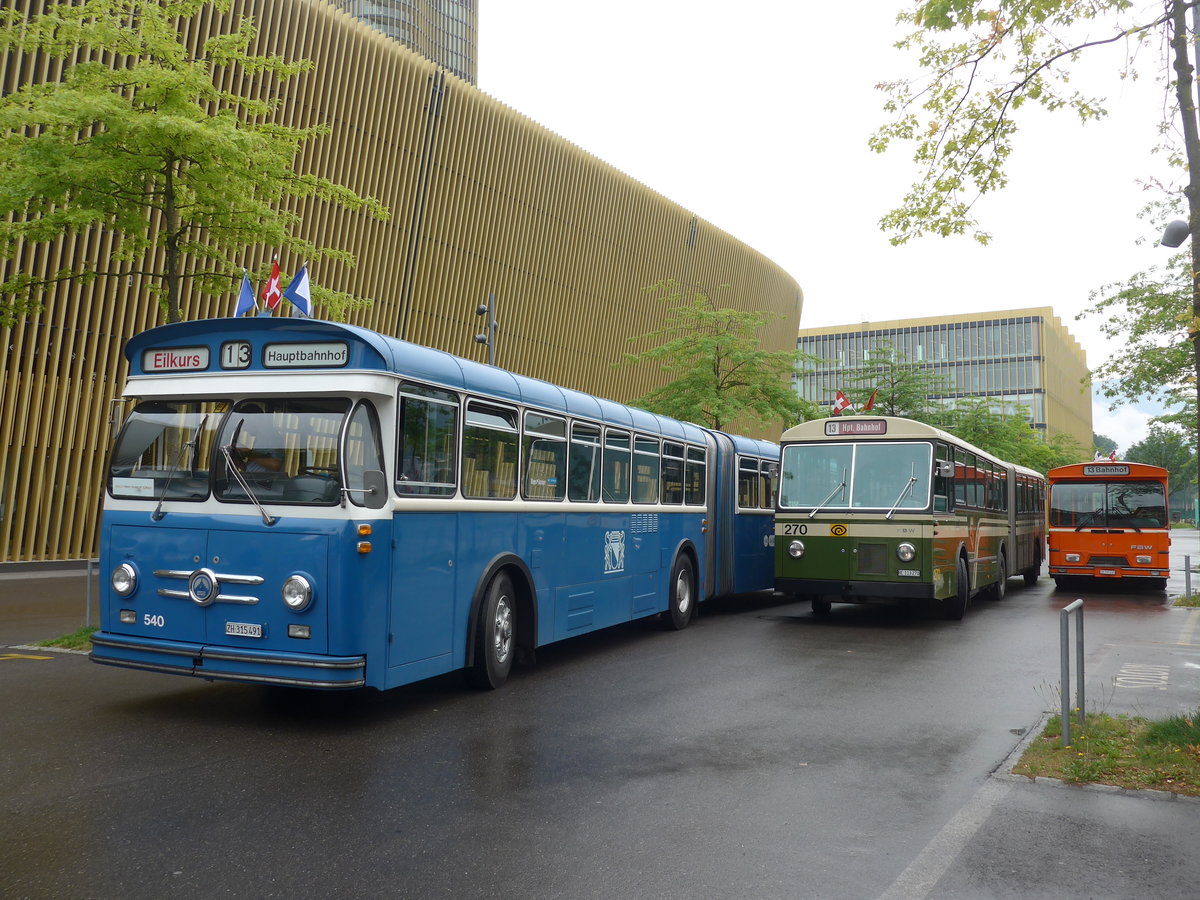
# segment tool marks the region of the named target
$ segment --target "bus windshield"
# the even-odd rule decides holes
[[[864,442],[835,444],[795,444],[784,447],[781,468],[781,506],[789,508],[854,509],[926,509],[929,503],[932,462],[932,445],[928,443],[902,443]]]
[[[112,454],[109,486],[112,496],[119,498],[141,499],[204,500],[209,494],[209,464],[217,428],[224,412],[229,406],[228,401],[156,400],[139,403],[127,420]]]
[[[1054,527],[1145,528],[1167,528],[1167,509],[1164,485],[1153,481],[1119,481],[1121,482],[1057,483],[1052,486],[1050,496],[1050,525]]]

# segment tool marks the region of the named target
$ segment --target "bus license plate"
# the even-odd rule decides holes
[[[899,577],[920,577],[920,570],[903,569],[899,569],[897,573]]]
[[[238,636],[259,638],[263,637],[262,624],[253,623],[225,622],[225,634],[228,636]]]

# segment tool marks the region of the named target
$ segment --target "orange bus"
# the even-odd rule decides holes
[[[1130,579],[1130,583],[1161,590],[1165,589],[1169,572],[1170,537],[1167,498],[1168,471],[1162,467],[1130,462],[1098,461],[1054,468],[1049,471],[1048,529],[1049,573],[1061,589],[1079,578]]]

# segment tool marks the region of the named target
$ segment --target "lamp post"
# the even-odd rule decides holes
[[[488,302],[477,307],[476,315],[481,317],[487,314],[488,318],[485,333],[475,334],[474,341],[487,345],[487,361],[490,366],[495,364],[496,337],[499,326],[495,314],[496,299],[494,293],[489,293]]]

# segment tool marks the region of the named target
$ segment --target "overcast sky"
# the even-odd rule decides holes
[[[1119,51],[1082,69],[1073,81],[1080,90],[1109,97],[1110,118],[1082,126],[1071,112],[1033,113],[1018,135],[1007,188],[977,206],[983,224],[995,237],[985,248],[968,238],[926,238],[893,248],[876,223],[903,195],[915,175],[909,146],[879,156],[867,147],[868,138],[884,119],[879,81],[917,73],[915,60],[891,47],[902,34],[894,20],[903,0],[864,0],[845,6],[788,0],[608,0],[596,4],[556,0],[479,0],[479,88],[765,254],[797,279],[805,295],[801,327],[1050,305],[1083,346],[1092,369],[1118,348],[1105,344],[1094,319],[1076,320],[1093,290],[1167,260],[1149,224],[1136,216],[1152,196],[1141,183],[1166,173],[1160,158],[1151,155],[1163,101],[1150,72],[1136,85],[1118,78]],[[1127,447],[1144,436],[1147,413],[1129,408],[1112,413],[1096,405],[1093,428]]]

